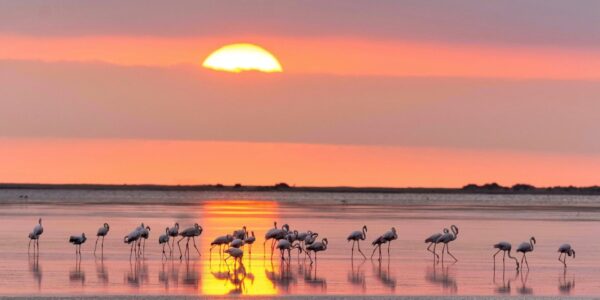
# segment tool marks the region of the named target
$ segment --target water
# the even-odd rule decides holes
[[[342,294],[453,295],[600,295],[600,268],[599,239],[595,239],[600,230],[600,196],[570,196],[492,195],[293,193],[285,192],[247,193],[205,192],[17,190],[16,190],[2,190],[0,194],[0,295],[114,295],[131,294],[212,295],[235,294],[266,295]],[[318,256],[318,262],[311,266],[309,260],[293,252],[291,265],[281,263],[278,252],[272,258],[263,252],[263,235],[277,220],[279,224],[289,223],[292,229],[316,231],[329,240],[329,249]],[[201,257],[191,247],[191,257],[180,261],[176,243],[173,259],[163,260],[157,240],[167,227],[176,221],[186,228],[198,222],[205,230],[197,242]],[[216,237],[239,229],[243,224],[256,233],[257,239],[250,256],[246,247],[242,267],[224,263],[215,249],[209,259],[210,242]],[[387,247],[383,248],[383,261],[364,259],[358,253],[350,260],[351,245],[345,239],[349,232],[360,229],[364,223],[368,226],[367,240],[360,245],[367,256],[372,255],[370,241],[393,226],[398,229],[399,239],[391,244],[391,257],[387,256]],[[512,242],[514,247],[534,235],[538,242],[529,258],[530,270],[516,273],[513,262],[508,260],[504,269],[500,254],[494,270],[492,244],[502,240]],[[457,239],[449,249],[459,260],[456,264],[447,258],[443,264],[435,264],[423,241],[428,236],[454,223],[461,229]],[[124,236],[143,221],[152,228],[144,260],[129,260],[130,247],[122,242]],[[45,230],[40,240],[41,254],[37,256],[27,254],[27,235],[36,223],[41,216]],[[577,251],[576,259],[569,258],[566,272],[558,261],[557,247],[564,242],[570,242]],[[105,222],[110,223],[111,229],[104,243],[104,250],[93,255],[95,232]],[[77,262],[74,248],[68,241],[68,236],[85,232],[89,240],[82,246],[82,260]]]

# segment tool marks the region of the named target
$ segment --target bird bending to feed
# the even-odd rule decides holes
[[[536,238],[532,236],[529,241],[530,242],[525,242],[521,243],[517,249],[517,252],[522,252],[523,254],[521,261],[521,269],[523,265],[524,260],[528,270],[529,270],[529,267],[526,256],[526,253],[531,252],[534,250],[534,246],[536,242]]]
[[[241,260],[243,256],[243,250],[238,248],[229,248],[225,250],[224,253],[227,253],[229,256],[225,258],[225,262],[226,261],[231,257],[235,258],[234,259],[234,265],[238,260],[241,264]]]
[[[508,257],[514,260],[516,264],[516,269],[519,270],[519,263],[516,257],[513,257],[511,254],[512,245],[510,243],[506,242],[503,241],[498,243],[493,246],[495,248],[499,250],[493,255],[494,263],[494,267],[495,265],[495,258],[497,254],[501,251],[503,251],[503,267],[505,263],[505,257],[508,252]]]
[[[31,246],[31,245],[32,240],[34,243],[34,253],[37,245],[37,250],[39,254],[39,239],[42,233],[43,233],[42,218],[39,218],[38,223],[34,227],[31,233],[30,232],[28,236],[30,240],[29,242],[28,251],[28,253]]]
[[[562,262],[565,268],[567,267],[566,262],[566,256],[573,256],[574,259],[575,257],[575,251],[571,246],[570,244],[563,244],[559,247],[558,252],[560,252],[558,259],[558,260]],[[561,256],[563,256],[563,258],[561,261]]]
[[[169,237],[170,239],[169,231],[169,227],[166,227],[165,232],[166,233],[160,236],[159,237],[159,245],[161,244],[163,245],[162,249],[162,253],[165,258],[167,258],[165,251],[165,244],[170,247],[169,248],[170,254],[171,252],[171,247],[169,243]]]
[[[256,237],[255,236],[254,231],[251,231],[251,235],[246,237],[244,240],[244,244],[245,244],[249,245],[248,250],[249,254],[251,254],[252,244],[256,241]]]
[[[124,243],[131,244],[130,256],[130,260],[136,246],[139,247],[139,243],[138,242],[141,236],[141,231],[137,228],[124,237]],[[137,259],[138,255],[138,251],[139,250],[135,249],[136,257]]]
[[[427,250],[428,251],[433,253],[435,258],[437,258],[439,261],[439,256],[436,252],[436,247],[438,243],[439,238],[445,234],[449,232],[450,231],[446,228],[444,228],[443,231],[443,233],[437,233],[433,234],[426,239],[425,238],[425,243],[429,243]],[[433,250],[431,250],[431,246],[433,245],[434,246]]]
[[[357,244],[358,248],[358,252],[362,255],[365,260],[367,258],[366,257],[360,248],[360,240],[365,240],[366,238],[367,227],[365,224],[362,229],[362,231],[355,231],[350,234],[347,238],[347,242],[351,241],[353,242],[352,247],[352,256],[353,258],[354,249],[354,245]]]
[[[170,247],[170,255],[172,255],[172,251],[174,247],[175,240],[179,233],[179,223],[176,222],[173,227],[169,228],[168,233],[169,237],[171,237],[173,238],[172,243]]]
[[[193,244],[199,255],[201,255],[199,250],[196,245],[195,241],[195,237],[199,236],[201,235],[203,230],[202,227],[195,223],[193,227],[187,228],[178,234],[182,237],[181,238],[178,242],[178,246],[180,253],[180,260],[182,259],[183,255],[181,251],[180,242],[185,238],[187,238],[186,245],[186,256],[190,257],[189,256],[189,243],[190,237],[193,241]]]
[[[314,262],[317,262],[317,252],[323,251],[327,250],[328,243],[328,239],[327,238],[323,238],[321,242],[317,241],[307,246],[306,249],[308,253],[308,257],[309,257],[311,261],[311,266],[313,263],[313,261],[310,255],[310,251],[313,251],[315,255],[315,259]]]
[[[212,249],[217,246],[219,246],[219,256],[223,252],[222,248],[226,245],[227,245],[233,241],[233,236],[229,234],[226,235],[217,237],[211,242],[211,246],[209,250],[209,260],[212,256]]]
[[[442,249],[442,262],[444,258],[444,250],[446,250],[446,253],[451,256],[454,260],[455,262],[459,261],[449,252],[449,243],[455,240],[456,240],[457,236],[459,232],[458,227],[454,225],[451,225],[451,232],[445,233],[437,240],[437,243],[443,243],[444,245]]]
[[[81,254],[81,246],[87,239],[84,232],[83,234],[82,232],[81,236],[70,236],[69,242],[76,246],[76,254],[82,255]]]
[[[98,229],[97,234],[97,238],[94,249],[94,255],[96,252],[97,245],[99,240],[101,236],[102,238],[101,249],[103,252],[103,245],[104,239],[107,234],[108,233],[110,228],[108,223],[104,223],[103,226]]]
[[[387,243],[387,240],[382,236],[378,236],[372,243],[373,247],[374,246],[371,258],[372,259],[374,254],[376,250],[379,250],[379,256],[378,260],[381,261],[382,256],[381,251],[381,245]]]

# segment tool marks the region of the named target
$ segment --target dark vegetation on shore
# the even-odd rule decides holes
[[[284,182],[268,186],[248,186],[240,184],[230,185],[217,184],[211,185],[164,185],[142,184],[131,185],[103,184],[50,184],[16,183],[0,183],[0,189],[55,189],[78,190],[143,190],[166,191],[235,191],[245,192],[260,191],[317,192],[394,193],[443,193],[466,194],[563,194],[586,195],[600,195],[600,186],[581,187],[569,186],[537,187],[527,184],[516,184],[512,186],[502,186],[496,183],[490,183],[481,185],[473,184],[468,184],[460,188],[424,188],[414,187],[399,188],[377,187],[315,187],[305,186],[301,187],[291,186]]]

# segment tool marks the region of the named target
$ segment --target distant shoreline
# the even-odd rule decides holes
[[[328,187],[290,186],[284,183],[263,186],[253,185],[246,186],[241,184],[231,185],[211,184],[199,185],[166,185],[144,184],[53,184],[31,183],[0,183],[0,190],[19,189],[74,190],[119,190],[167,191],[216,191],[239,192],[268,192],[272,191],[289,192],[317,192],[340,193],[395,193],[399,194],[413,193],[420,194],[433,193],[456,194],[500,194],[504,195],[517,194],[550,195],[600,195],[600,186],[582,187],[567,186],[545,187],[536,187],[524,184],[518,184],[511,187],[505,187],[494,183],[482,185],[468,184],[461,188],[430,188],[408,187],[397,188],[387,187],[359,187],[337,186]]]

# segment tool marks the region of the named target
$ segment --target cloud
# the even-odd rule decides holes
[[[592,81],[512,80],[487,79],[332,76],[322,75],[260,74],[256,73],[236,74],[216,73],[188,67],[161,68],[127,67],[104,64],[62,63],[46,63],[27,61],[0,61],[0,136],[12,137],[115,138],[214,140],[335,144],[444,147],[455,148],[529,150],[556,152],[600,153],[600,142],[597,138],[600,85]]]
[[[556,0],[489,1],[469,0],[444,1],[422,0],[396,1],[337,1],[179,1],[175,3],[153,0],[116,1],[112,0],[95,2],[70,0],[66,1],[4,1],[0,2],[0,33],[13,34],[73,36],[89,35],[196,36],[282,35],[287,36],[347,36],[377,38],[381,39],[486,44],[537,45],[563,47],[600,47],[600,28],[597,24],[600,17],[600,2],[593,0],[568,1]]]

